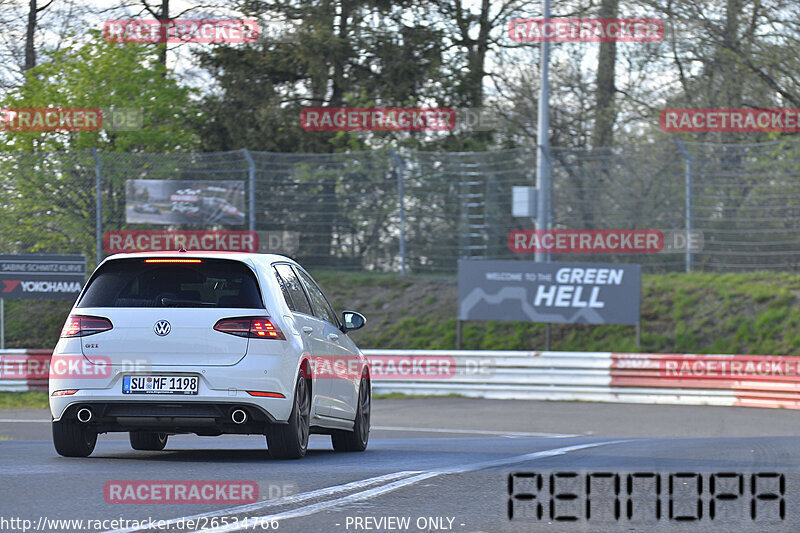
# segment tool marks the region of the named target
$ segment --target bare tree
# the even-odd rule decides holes
[[[34,41],[38,17],[40,13],[44,11],[52,4],[54,0],[50,0],[47,4],[41,7],[37,7],[37,0],[30,0],[29,6],[27,27],[26,30],[25,61],[24,70],[27,71],[36,66],[36,50]]]
[[[614,130],[617,115],[615,102],[616,92],[616,78],[617,50],[616,41],[600,42],[596,76],[594,120],[591,143],[593,147],[613,146]],[[618,18],[619,0],[602,0],[599,13],[599,18]]]
[[[166,21],[170,20],[170,4],[169,0],[161,0],[160,6],[157,9],[150,6],[146,0],[141,0],[142,5],[146,11],[156,19],[162,21]],[[167,59],[167,42],[159,44],[159,61],[166,69]]]
[[[58,49],[80,24],[84,24],[93,8],[85,6],[81,0],[62,0],[58,2],[51,0],[42,6],[42,0],[0,0],[0,26],[4,27],[0,35],[0,89],[10,89],[23,82],[25,72],[35,67],[50,50]]]

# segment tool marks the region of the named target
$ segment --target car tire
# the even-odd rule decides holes
[[[366,450],[369,438],[371,407],[371,395],[370,391],[369,380],[367,376],[362,376],[359,388],[359,396],[353,431],[336,431],[331,434],[332,445],[334,450],[340,452],[358,452]]]
[[[52,421],[52,433],[54,446],[58,454],[67,457],[88,457],[93,451],[95,447],[97,439],[97,433],[93,431],[85,424],[70,420]]]
[[[133,431],[128,433],[131,446],[134,450],[151,451],[160,451],[164,449],[167,443],[168,437],[166,433],[151,432],[145,431]]]
[[[311,393],[309,382],[301,372],[298,376],[294,397],[294,404],[287,424],[275,424],[270,426],[266,437],[270,456],[275,459],[298,459],[304,457],[307,451],[310,429],[310,415]]]

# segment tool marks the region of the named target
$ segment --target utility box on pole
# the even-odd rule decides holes
[[[537,196],[538,192],[536,188],[528,186],[512,186],[512,217],[537,219]]]

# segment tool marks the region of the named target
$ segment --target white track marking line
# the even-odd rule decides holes
[[[560,438],[571,438],[583,436],[576,434],[563,434],[549,433],[527,432],[507,431],[485,430],[459,429],[430,428],[412,427],[376,426],[371,426],[371,430],[384,431],[399,431],[429,433],[462,434],[470,434],[517,437],[537,437]]]
[[[332,486],[270,500],[262,501],[230,508],[168,520],[164,523],[168,525],[175,524],[182,520],[195,520],[201,518],[210,518],[240,513],[245,513],[267,508],[299,503],[311,499],[333,495],[343,492],[365,488],[374,485],[421,473],[418,471],[402,471],[356,481],[340,485]],[[102,533],[128,533],[146,530],[141,528],[126,528],[106,531]]]
[[[375,497],[440,475],[466,472],[560,455],[573,451],[626,442],[631,440],[617,440],[564,447],[501,459],[462,465],[436,471],[425,472],[377,487],[345,496],[340,498],[308,505],[284,512],[254,518],[255,522],[275,520],[283,520],[311,515],[324,510]],[[231,524],[226,526],[201,530],[207,533],[227,533],[249,529],[245,525]]]
[[[0,423],[49,423],[52,421],[48,419],[0,419]]]

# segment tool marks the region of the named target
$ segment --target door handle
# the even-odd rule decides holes
[[[331,341],[335,341],[339,339],[339,337],[337,334],[331,333],[328,336],[328,337]]]
[[[310,334],[313,332],[313,328],[308,326],[303,326],[302,329],[303,333]]]

